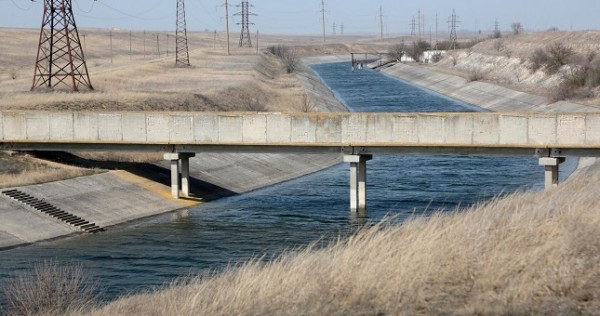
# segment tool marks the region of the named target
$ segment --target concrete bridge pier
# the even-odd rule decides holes
[[[190,190],[189,183],[189,158],[195,157],[195,153],[164,153],[164,160],[169,160],[171,163],[171,191],[173,198],[179,199],[180,195],[180,182],[181,184],[181,191],[184,197],[189,197]]]
[[[344,162],[350,163],[350,208],[352,212],[360,212],[366,210],[366,205],[367,167],[367,161],[372,160],[372,155],[346,155],[344,158]]]
[[[565,161],[565,157],[539,157],[539,165],[545,167],[545,191],[549,191],[558,186],[559,180],[559,165]]]

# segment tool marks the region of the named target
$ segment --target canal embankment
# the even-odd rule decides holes
[[[424,67],[415,66],[400,63],[384,69],[381,72],[417,86],[469,104],[474,105],[486,110],[498,112],[596,112],[597,108],[586,105],[574,103],[566,101],[550,102],[544,97],[518,91],[482,81],[470,81],[461,77],[443,73]]]
[[[190,160],[190,172],[192,179],[192,199],[182,200],[172,199],[170,191],[170,170],[167,161],[156,164],[143,164],[138,167],[60,181],[17,187],[18,190],[63,211],[105,228],[197,205],[204,202],[224,197],[248,192],[310,174],[341,163],[341,157],[336,154],[283,154],[221,153],[216,152],[200,154]],[[61,220],[51,217],[28,205],[19,202],[0,194],[0,213],[2,217],[0,224],[0,250],[8,249],[47,240],[76,235],[81,233],[80,229]],[[347,111],[307,64],[341,61],[345,59],[340,56],[329,56],[324,58],[313,58],[302,62],[296,74],[299,81],[313,103],[315,111],[330,112]],[[260,63],[256,67],[268,67]]]

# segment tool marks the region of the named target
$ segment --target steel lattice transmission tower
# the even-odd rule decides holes
[[[188,45],[185,12],[185,5],[184,0],[177,0],[177,10],[176,33],[176,66],[180,66],[185,67],[190,66]]]
[[[242,26],[241,33],[239,43],[239,47],[249,47],[249,48],[253,47],[251,38],[250,34],[249,25],[254,25],[254,23],[250,23],[249,18],[251,15],[256,17],[256,14],[250,12],[249,9],[253,5],[250,5],[248,1],[242,1],[241,5],[237,5],[239,7],[241,6],[241,11],[234,15],[242,17],[242,22],[237,24]]]
[[[450,29],[450,36],[451,48],[454,49],[456,48],[457,34],[457,29],[458,25],[460,22],[456,13],[454,9],[452,15],[449,19],[448,22]]]
[[[87,66],[85,62],[84,55],[74,17],[71,4],[71,0],[44,0],[44,10],[32,87],[31,90],[41,87],[53,88],[59,85],[65,85],[72,88],[73,91],[78,91],[81,86],[93,90],[89,77]]]

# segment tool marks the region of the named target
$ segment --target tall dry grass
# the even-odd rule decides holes
[[[84,313],[96,304],[98,296],[97,287],[85,273],[81,266],[62,266],[55,262],[47,262],[35,266],[31,273],[18,275],[11,280],[3,289],[4,294],[7,305],[5,313],[9,315],[42,315],[47,316],[71,314],[75,315]]]
[[[264,263],[257,260],[215,276],[201,276],[157,292],[123,298],[95,311],[91,315],[410,315],[418,314],[542,315],[597,315],[600,311],[600,204],[594,187],[600,179],[600,171],[569,182],[552,192],[516,194],[454,213],[437,213],[427,218],[416,217],[398,226],[385,222],[364,230],[349,238],[322,249],[309,248],[301,251],[289,253],[272,262]]]

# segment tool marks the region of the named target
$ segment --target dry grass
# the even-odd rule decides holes
[[[600,171],[571,181],[553,192],[517,194],[473,207],[463,212],[437,213],[427,218],[417,217],[398,226],[384,222],[324,249],[309,249],[287,254],[272,262],[264,263],[257,260],[215,276],[204,276],[172,286],[162,291],[123,298],[95,311],[91,315],[385,315],[443,314],[510,315],[546,314],[551,315],[591,315],[600,312],[600,204],[593,186],[600,180]]]
[[[154,45],[154,33],[146,33],[146,53],[143,49],[144,32],[132,32],[132,56],[129,50],[129,31],[113,30],[113,56],[111,62],[109,30],[81,30],[80,34],[86,34],[86,60],[95,90],[76,94],[63,91],[30,92],[39,30],[15,29],[0,29],[0,35],[3,39],[0,43],[0,109],[21,109],[44,110],[52,109],[73,110],[179,110],[189,111],[228,110],[222,102],[222,94],[232,89],[256,85],[268,95],[266,109],[278,111],[294,111],[294,104],[290,100],[301,96],[305,92],[295,76],[286,73],[284,65],[277,61],[275,57],[263,54],[257,55],[255,49],[237,48],[232,41],[231,57],[226,54],[223,34],[217,34],[216,42],[213,32],[189,32],[191,68],[174,68],[174,36],[170,37],[169,46],[166,45],[167,33],[160,33],[162,51],[159,58]],[[373,51],[373,43],[355,43],[369,39],[357,37],[339,37],[345,44],[333,42],[324,46],[320,44],[314,45],[316,37],[304,36],[276,36],[262,35],[261,47],[284,44],[298,47],[298,56],[345,53],[353,49],[368,48]],[[170,55],[165,54],[168,47]]]
[[[103,171],[96,169],[87,169],[75,167],[36,158],[28,154],[11,152],[4,152],[0,151],[0,188],[4,188],[36,184],[67,179],[88,175],[96,174]]]
[[[7,304],[6,315],[42,315],[46,316],[70,314],[74,315],[81,314],[96,304],[97,298],[97,286],[91,282],[81,266],[61,266],[53,261],[35,266],[31,274],[16,275],[3,289]]]

